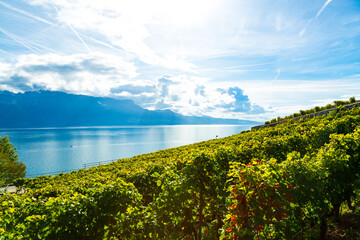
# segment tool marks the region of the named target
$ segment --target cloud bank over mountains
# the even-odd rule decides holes
[[[99,95],[99,96],[108,94],[110,89],[117,86],[120,81],[127,81],[137,76],[136,68],[133,64],[126,62],[120,57],[104,54],[76,54],[64,56],[55,54],[46,54],[42,55],[30,54],[28,55],[21,55],[15,63],[11,64],[7,63],[3,63],[4,67],[0,68],[0,85],[4,90],[17,91],[22,91],[37,90],[41,89],[57,91],[63,91],[82,94]]]
[[[227,87],[221,88],[216,84],[209,83],[209,79],[187,74],[182,74],[174,76],[163,76],[153,81],[137,79],[133,81],[139,74],[135,65],[124,61],[119,57],[107,54],[96,53],[92,54],[77,54],[62,56],[54,54],[40,55],[31,54],[21,56],[16,64],[0,63],[0,89],[16,92],[43,90],[60,91],[76,94],[81,94],[95,96],[107,96],[122,99],[130,99],[142,107],[153,110],[159,110],[170,109],[180,114],[196,116],[212,116],[219,117],[226,116],[235,118],[241,115],[250,114],[260,114],[265,112],[264,108],[252,103],[243,90],[238,87]]]

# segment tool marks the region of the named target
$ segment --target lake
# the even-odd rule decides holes
[[[251,128],[251,125],[171,125],[167,126],[130,126],[108,127],[86,127],[64,128],[0,129],[0,137],[8,135],[12,144],[17,148],[19,159],[27,164],[27,176],[30,177],[50,173],[67,172],[71,170],[78,169],[93,165],[92,163],[126,158],[163,149],[181,146],[207,140],[229,136]]]

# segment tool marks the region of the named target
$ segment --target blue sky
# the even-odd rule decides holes
[[[360,0],[251,0],[150,0],[133,0],[129,1],[111,0],[44,0],[10,1],[0,0],[0,90],[19,92],[42,89],[97,96],[131,99],[144,108],[153,109],[169,109],[185,115],[204,115],[219,117],[264,120],[320,105],[324,105],[338,99],[347,99],[352,96],[360,98]]]

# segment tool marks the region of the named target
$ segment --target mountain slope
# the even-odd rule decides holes
[[[222,119],[207,117],[192,117],[180,115],[169,110],[162,110],[152,111],[144,109],[137,105],[132,100],[119,100],[111,98],[95,97],[80,95],[67,94],[62,92],[42,91],[26,92],[17,94],[6,91],[0,91],[0,108],[2,113],[0,119],[0,127],[56,127],[79,126],[102,126],[125,125],[143,125],[188,124],[255,124],[258,122],[232,119]]]

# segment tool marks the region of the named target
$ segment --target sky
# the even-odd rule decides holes
[[[344,100],[354,96],[360,99],[360,0],[160,0],[26,0],[0,0],[0,90],[15,92],[46,90],[132,100],[140,106],[151,110],[169,109],[180,114],[244,119],[262,121],[330,103],[335,100]]]

